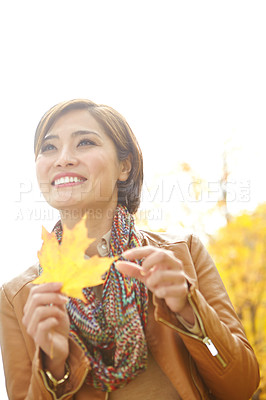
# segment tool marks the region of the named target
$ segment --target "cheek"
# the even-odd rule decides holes
[[[48,163],[41,159],[39,161],[37,158],[36,165],[36,174],[39,185],[41,183],[49,182],[48,173],[48,168],[49,170]]]
[[[95,159],[92,155],[90,158],[90,162],[87,162],[88,176],[89,184],[92,185],[97,200],[100,201],[105,199],[109,199],[113,192],[116,186],[118,177],[118,168],[117,161],[112,155],[104,154],[100,155],[98,153]]]
[[[86,163],[88,171],[90,175],[95,177],[98,176],[106,176],[106,178],[110,179],[110,177],[114,176],[115,178],[118,174],[118,161],[111,155],[105,153],[103,154],[99,154],[99,153],[94,156],[95,155],[91,154],[90,158],[86,160]]]

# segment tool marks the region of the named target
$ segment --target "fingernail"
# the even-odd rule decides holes
[[[68,298],[66,296],[62,295],[60,295],[60,299],[66,303],[68,302]]]
[[[146,275],[146,271],[142,269],[141,268],[140,273],[143,277],[144,276]]]

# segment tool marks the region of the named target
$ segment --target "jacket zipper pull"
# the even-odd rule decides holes
[[[203,340],[203,342],[206,346],[212,355],[213,356],[217,356],[218,354],[218,352],[216,348],[210,338],[206,337]]]

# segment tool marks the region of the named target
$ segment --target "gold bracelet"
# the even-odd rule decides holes
[[[70,373],[70,369],[67,363],[65,365],[66,369],[66,373],[65,373],[64,377],[59,380],[55,379],[51,372],[49,370],[45,370],[45,373],[47,377],[49,382],[49,386],[55,391],[57,390],[58,386],[59,386],[65,382],[69,377]]]

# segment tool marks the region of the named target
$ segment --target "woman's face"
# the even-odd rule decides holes
[[[129,174],[130,167],[128,161],[118,161],[115,145],[105,132],[101,126],[87,110],[71,110],[57,119],[46,135],[36,160],[36,169],[38,182],[41,190],[47,202],[53,207],[59,210],[76,209],[80,210],[97,209],[107,209],[117,204],[117,180],[126,180]]]

